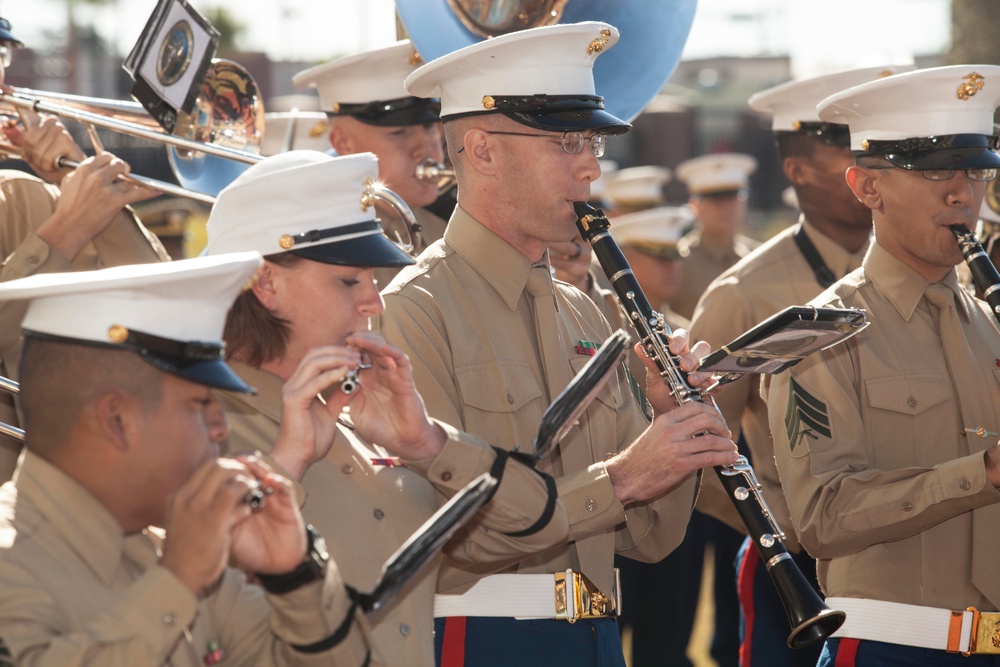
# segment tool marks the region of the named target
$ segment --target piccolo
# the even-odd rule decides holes
[[[359,375],[362,370],[368,369],[372,368],[371,364],[360,363],[357,367],[349,370],[343,380],[341,381],[340,388],[343,393],[349,395],[353,393],[357,390],[361,383]]]
[[[738,512],[779,594],[791,627],[787,642],[790,648],[801,648],[826,639],[842,625],[846,617],[843,611],[832,610],[825,604],[799,569],[782,543],[785,537],[763,497],[760,484],[746,458],[741,456],[734,465],[715,467],[716,472]],[[679,358],[669,350],[669,329],[662,314],[653,310],[641,289],[627,261],[609,231],[610,224],[603,212],[583,202],[574,202],[574,208],[578,217],[577,226],[583,238],[589,243],[614,289],[619,303],[636,332],[645,352],[655,363],[663,380],[678,404],[694,401],[715,404],[707,395],[691,386],[679,364]]]
[[[243,503],[249,506],[252,511],[257,511],[263,508],[265,504],[267,496],[273,494],[273,489],[269,488],[263,488],[258,481],[254,480],[249,483],[250,488],[244,497]]]
[[[996,318],[1000,323],[1000,274],[987,253],[972,231],[962,225],[953,225],[949,228],[954,235],[968,266],[974,282]]]

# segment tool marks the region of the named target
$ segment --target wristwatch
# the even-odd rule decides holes
[[[309,583],[322,579],[325,575],[329,556],[324,539],[315,530],[312,525],[306,525],[307,551],[305,560],[294,569],[288,572],[274,575],[258,574],[257,578],[263,588],[270,593],[279,595],[291,592]]]

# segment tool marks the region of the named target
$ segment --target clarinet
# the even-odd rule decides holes
[[[955,236],[961,251],[971,272],[974,282],[996,318],[1000,323],[1000,274],[983,247],[972,232],[963,225],[954,225],[949,228]]]
[[[763,497],[760,484],[746,458],[741,456],[734,465],[715,467],[716,472],[737,510],[776,588],[786,612],[791,630],[786,643],[790,648],[802,648],[826,639],[842,625],[846,617],[843,611],[830,610],[798,568],[783,544],[785,537]],[[655,363],[663,380],[678,404],[694,401],[715,404],[711,399],[688,383],[686,373],[679,367],[679,358],[669,350],[668,339],[670,332],[662,314],[652,309],[622,252],[608,231],[610,225],[604,213],[583,202],[575,202],[574,207],[578,218],[577,225],[584,239],[591,245],[646,353]]]

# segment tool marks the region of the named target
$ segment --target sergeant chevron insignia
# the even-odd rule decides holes
[[[827,407],[825,403],[811,394],[793,379],[789,379],[789,395],[785,422],[790,448],[792,452],[805,436],[817,441],[820,436],[831,438],[832,434]]]

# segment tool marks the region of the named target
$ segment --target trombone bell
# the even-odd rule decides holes
[[[232,61],[216,59],[209,68],[191,113],[179,113],[174,131],[175,136],[236,151],[251,153],[256,159],[239,162],[198,151],[170,146],[168,152],[169,161],[178,180],[185,188],[215,196],[253,163],[263,158],[258,156],[264,133],[264,112],[261,94],[255,82],[243,68]]]

